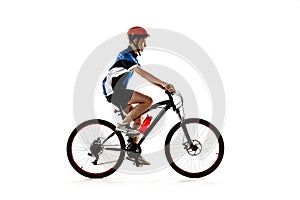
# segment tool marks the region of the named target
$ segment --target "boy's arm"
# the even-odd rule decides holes
[[[151,74],[144,70],[140,67],[136,67],[132,70],[135,72],[139,74],[139,75],[147,80],[153,84],[163,89],[166,89],[171,92],[174,92],[175,90],[174,86],[172,84],[168,84],[162,81]]]

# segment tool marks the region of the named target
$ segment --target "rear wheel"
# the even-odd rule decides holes
[[[116,171],[120,166],[124,159],[125,153],[123,149],[125,148],[125,143],[123,137],[120,132],[115,132],[115,126],[112,124],[106,121],[98,119],[95,119],[84,122],[75,128],[71,134],[68,140],[67,147],[67,155],[70,163],[75,170],[82,175],[91,178],[102,178],[110,175]]]
[[[199,178],[207,175],[211,173],[218,167],[222,160],[224,153],[224,144],[223,139],[220,133],[216,127],[210,123],[204,120],[195,118],[191,118],[185,120],[183,124],[179,123],[174,126],[170,131],[167,136],[165,143],[165,153],[168,161],[172,168],[177,172],[182,175],[192,178]],[[190,143],[188,142],[184,132],[184,125],[190,137],[192,142]]]

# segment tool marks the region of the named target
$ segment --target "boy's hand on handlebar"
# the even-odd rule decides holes
[[[174,86],[172,84],[164,83],[163,86],[167,91],[172,93],[176,91]]]

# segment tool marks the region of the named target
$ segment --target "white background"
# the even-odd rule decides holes
[[[262,198],[299,199],[299,150],[299,107],[300,27],[300,2],[296,0],[268,1],[264,0],[238,1],[136,1],[12,1],[0,2],[0,82],[1,102],[0,106],[1,126],[1,165],[0,169],[1,199],[51,199],[55,198],[76,199],[133,198],[133,194],[139,198],[154,199],[165,193],[167,198],[228,199],[258,199]],[[102,180],[89,180],[76,173],[71,167],[67,160],[65,147],[68,136],[74,125],[72,105],[74,84],[81,66],[89,54],[104,41],[126,30],[135,24],[146,27],[170,29],[183,34],[195,41],[206,51],[216,65],[224,84],[226,96],[226,118],[223,134],[226,146],[224,159],[220,166],[213,174],[198,180],[184,178],[170,169],[147,175],[131,175],[116,173]]]

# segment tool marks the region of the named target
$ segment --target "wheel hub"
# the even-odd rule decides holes
[[[192,143],[190,144],[186,143],[185,146],[187,153],[192,156],[196,156],[200,154],[202,150],[202,144],[197,140],[192,140]]]

